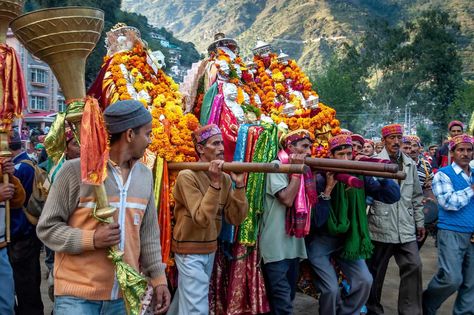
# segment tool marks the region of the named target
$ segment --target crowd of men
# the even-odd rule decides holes
[[[223,173],[224,145],[221,130],[215,125],[202,126],[192,134],[199,161],[211,163],[208,171],[180,171],[174,187],[174,226],[171,246],[178,272],[178,288],[172,300],[162,258],[152,173],[140,160],[150,142],[152,116],[138,101],[118,101],[103,112],[110,138],[110,156],[107,166],[108,175],[104,184],[110,204],[118,209],[115,223],[103,224],[89,214],[97,205],[93,187],[82,183],[78,144],[71,130],[66,131],[67,146],[60,163],[51,165],[43,160],[44,146],[36,145],[38,159],[34,161],[22,147],[24,133],[14,132],[10,138],[10,148],[14,158],[2,160],[1,173],[8,174],[10,184],[0,184],[0,314],[44,314],[41,297],[40,249],[47,249],[47,264],[50,271],[54,267],[54,314],[126,314],[125,305],[112,264],[107,255],[107,248],[115,246],[124,253],[124,261],[148,277],[154,301],[149,314],[209,314],[209,286],[223,220],[238,227],[248,215],[245,174]],[[319,314],[384,314],[382,291],[389,261],[393,256],[399,268],[400,282],[398,313],[408,315],[435,314],[446,299],[457,292],[452,314],[474,314],[474,215],[473,136],[466,134],[462,122],[454,121],[448,125],[449,139],[440,146],[429,146],[426,153],[419,138],[405,135],[401,125],[394,124],[382,127],[380,143],[346,131],[329,141],[330,159],[355,160],[369,157],[374,161],[390,160],[406,173],[406,179],[398,180],[368,176],[349,176],[362,184],[356,188],[333,172],[294,174],[267,174],[258,246],[271,314],[292,314],[300,262],[307,258],[315,274],[314,282],[319,295]],[[282,135],[276,163],[301,164],[311,153],[314,137],[303,128]],[[422,284],[422,264],[419,251],[428,234],[426,230],[436,231],[439,269],[425,289]],[[28,210],[39,164],[48,172],[49,194],[37,223]],[[11,207],[10,243],[6,243],[5,203],[8,199]],[[337,266],[347,280],[349,288],[341,288]],[[427,219],[426,206],[431,204],[435,219]]]

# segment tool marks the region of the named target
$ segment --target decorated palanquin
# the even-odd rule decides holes
[[[270,162],[276,159],[279,148],[279,137],[290,130],[305,128],[316,134],[315,157],[326,156],[328,139],[339,132],[339,123],[335,118],[335,111],[321,103],[308,78],[293,60],[282,54],[278,56],[271,51],[271,46],[260,42],[254,50],[254,61],[247,65],[240,56],[237,42],[219,33],[208,49],[209,57],[192,66],[180,87],[161,69],[164,63],[148,50],[136,28],[120,24],[107,33],[107,56],[97,79],[87,93],[97,98],[102,109],[118,100],[135,99],[141,101],[153,115],[152,141],[144,161],[155,173],[155,199],[158,207],[163,259],[169,266],[169,274],[173,285],[175,276],[170,248],[173,202],[171,192],[176,174],[168,172],[167,162],[197,161],[190,133],[199,126],[214,123],[222,129],[225,146],[225,161]],[[249,173],[247,177],[247,196],[249,203],[249,215],[239,227],[223,224],[210,293],[211,314],[257,314],[269,312],[263,277],[259,268],[258,239],[259,218],[263,212],[265,173]]]
[[[109,105],[119,100],[135,99],[141,102],[152,113],[152,141],[144,158],[144,162],[154,172],[155,186],[155,201],[159,210],[159,220],[161,236],[163,261],[171,267],[174,263],[170,256],[173,200],[171,192],[177,173],[168,171],[167,162],[192,162],[197,160],[191,135],[193,131],[199,126],[199,120],[192,114],[184,114],[182,100],[178,85],[162,69],[165,61],[159,58],[160,54],[153,53],[148,50],[145,42],[141,40],[139,29],[119,23],[107,33],[106,45],[108,54],[104,58],[104,62],[98,77],[87,93],[99,99],[100,106],[104,109]]]
[[[290,131],[302,128],[309,130],[314,135],[316,140],[313,150],[313,157],[327,157],[328,140],[340,132],[339,122],[335,117],[335,110],[321,103],[308,78],[295,62],[282,53],[278,55],[273,53],[270,45],[260,41],[253,50],[254,54],[253,61],[246,64],[239,55],[237,42],[221,33],[216,35],[215,40],[208,48],[209,57],[193,66],[180,88],[185,98],[185,111],[196,114],[202,125],[213,123],[221,128],[225,145],[225,161],[262,162],[270,162],[276,159],[281,135]],[[210,299],[210,309],[212,314],[256,314],[269,312],[268,302],[266,298],[263,278],[259,267],[260,261],[258,250],[259,219],[264,210],[263,205],[265,186],[265,175],[260,173],[250,173],[247,178],[247,196],[249,204],[249,215],[239,227],[228,226],[224,221],[211,284]]]

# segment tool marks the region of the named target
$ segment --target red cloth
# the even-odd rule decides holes
[[[234,152],[235,152],[236,143],[238,135],[238,131],[239,125],[235,116],[232,112],[228,107],[228,106],[224,104],[222,110],[220,121],[220,125],[219,126],[221,130],[225,148],[224,153],[224,159],[227,163],[233,161]]]
[[[14,118],[21,117],[23,109],[26,107],[27,101],[25,83],[18,57],[14,49],[5,44],[0,44],[0,74],[2,79],[3,97],[0,104],[0,115],[2,122],[4,128],[9,129]]]
[[[80,137],[81,141],[81,178],[84,184],[97,185],[102,184],[107,175],[106,164],[109,157],[108,142],[108,135],[106,131],[105,124],[103,117],[96,99],[90,97],[86,97],[84,110],[81,123],[81,133]]]

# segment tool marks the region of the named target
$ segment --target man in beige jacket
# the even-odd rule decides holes
[[[400,271],[400,287],[398,301],[398,313],[406,315],[421,315],[422,309],[421,299],[422,293],[422,266],[418,250],[417,239],[423,239],[425,232],[422,200],[423,198],[421,185],[417,173],[416,163],[400,150],[402,142],[403,129],[401,125],[395,124],[382,127],[382,135],[385,148],[377,157],[390,160],[394,163],[399,165],[400,170],[404,171],[407,175],[406,179],[399,181],[401,195],[401,199],[393,204],[386,204],[375,200],[369,212],[369,228],[374,247],[374,252],[372,257],[368,262],[369,269],[374,279],[367,305],[370,314],[384,314],[383,307],[381,303],[381,294],[387,268],[390,258],[394,256]]]

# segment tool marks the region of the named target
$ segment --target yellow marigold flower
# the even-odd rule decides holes
[[[141,91],[143,88],[143,84],[139,82],[135,82],[133,85],[134,87],[137,91]]]
[[[121,55],[121,60],[119,60],[123,63],[127,63],[129,61],[130,57],[127,55],[123,55],[122,57]]]
[[[171,85],[171,89],[174,91],[178,91],[179,89],[179,85],[176,83],[172,83]]]

